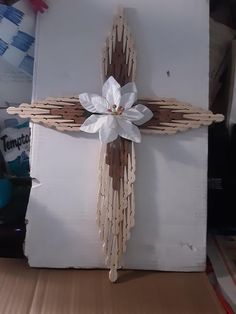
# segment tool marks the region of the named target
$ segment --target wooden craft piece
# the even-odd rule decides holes
[[[172,99],[162,98],[160,99],[139,99],[137,103],[146,105],[153,113],[153,118],[145,124],[140,126],[141,132],[152,134],[172,134],[194,128],[198,128],[202,126],[207,126],[215,122],[220,122],[224,120],[223,116],[219,114],[214,114],[210,111],[194,107],[192,105]],[[81,105],[78,98],[74,97],[69,98],[48,98],[40,102],[35,102],[31,104],[22,104],[18,107],[9,107],[7,111],[10,114],[17,114],[23,118],[30,118],[32,122],[39,123],[49,127],[53,127],[60,131],[79,131],[80,127],[91,113],[87,112]]]
[[[134,143],[119,136],[116,140],[106,145],[102,145],[99,168],[100,176],[100,185],[98,194],[97,213],[97,222],[105,256],[106,265],[110,269],[109,278],[114,283],[117,279],[117,269],[122,267],[122,258],[127,246],[127,240],[130,238],[131,230],[135,223],[135,200],[134,193],[135,171],[135,150]],[[149,108],[153,113],[152,119],[140,126],[142,132],[150,134],[174,134],[178,132],[202,126],[207,126],[214,122],[220,122],[225,118],[221,115],[215,114],[209,111],[194,107],[189,104],[172,99],[155,98],[157,99],[139,99],[136,104],[142,104]],[[18,108],[12,107],[8,108],[8,113],[13,114],[17,114],[24,118],[30,118],[32,122],[40,123],[46,126],[55,128],[60,131],[79,131],[80,127],[91,114],[82,107],[78,97],[66,97],[54,98],[50,97],[42,101],[38,101],[31,104],[21,104]],[[134,81],[136,72],[136,53],[132,36],[124,17],[123,10],[119,10],[118,14],[115,18],[110,36],[107,38],[103,56],[103,67],[104,81],[112,75],[121,86]]]

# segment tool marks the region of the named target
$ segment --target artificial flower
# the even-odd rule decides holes
[[[104,83],[102,90],[102,96],[94,94],[84,93],[79,95],[79,99],[81,104],[85,109],[93,114],[81,125],[80,130],[90,133],[94,133],[99,132],[99,138],[102,143],[108,143],[114,141],[119,136],[138,143],[141,142],[141,136],[139,128],[135,125],[140,125],[145,123],[152,118],[153,114],[146,106],[140,104],[134,105],[137,99],[137,91],[135,83],[131,82],[122,87],[119,84],[112,76]]]

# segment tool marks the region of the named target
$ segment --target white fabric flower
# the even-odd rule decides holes
[[[83,132],[94,133],[99,132],[99,138],[102,143],[108,143],[114,141],[119,136],[138,143],[141,142],[141,136],[139,128],[135,125],[141,125],[143,124],[152,118],[153,114],[146,106],[140,104],[133,106],[133,105],[137,99],[137,91],[135,83],[129,83],[122,87],[118,83],[112,76],[103,84],[102,97],[98,95],[85,93],[79,95],[79,99],[82,106],[88,111],[94,113],[94,114],[87,118],[80,128]]]

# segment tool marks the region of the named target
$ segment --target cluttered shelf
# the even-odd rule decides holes
[[[12,177],[10,178],[0,179],[1,204],[0,209],[0,257],[24,257],[23,249],[23,245],[25,237],[25,215],[29,196],[31,187],[31,180],[29,177],[23,178]]]

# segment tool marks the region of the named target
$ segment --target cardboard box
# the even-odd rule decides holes
[[[77,95],[82,92],[90,92],[101,93],[101,71],[102,51],[106,37],[111,28],[113,17],[119,4],[123,4],[126,9],[125,13],[133,33],[138,53],[137,85],[140,97],[145,96],[175,97],[207,109],[208,96],[209,45],[208,41],[209,15],[207,2],[196,0],[160,0],[132,1],[84,0],[78,1],[50,0],[48,12],[39,17],[36,35],[36,59],[34,81],[34,100],[50,96],[58,96]],[[203,271],[205,264],[207,158],[207,129],[203,128],[172,136],[161,136],[143,135],[141,144],[136,145],[137,167],[137,177],[135,186],[136,206],[135,223],[124,259],[124,268],[169,270],[178,271]],[[100,147],[97,135],[62,133],[37,125],[32,125],[32,134],[31,175],[35,178],[27,213],[28,220],[25,249],[30,265],[36,267],[64,267],[103,268],[105,264],[96,221],[96,200],[98,185],[98,163]]]
[[[112,285],[107,279],[107,272],[95,270],[90,271],[74,270],[30,269],[23,260],[11,259],[0,259],[0,279],[1,283],[0,298],[0,313],[35,314],[47,313],[54,314],[73,314],[77,313],[90,314],[101,314],[105,313],[120,314],[154,314],[158,313],[167,314],[186,313],[223,314],[224,312],[216,297],[212,288],[209,283],[205,274],[192,274],[156,273],[144,271],[122,271],[121,277],[119,283]]]

